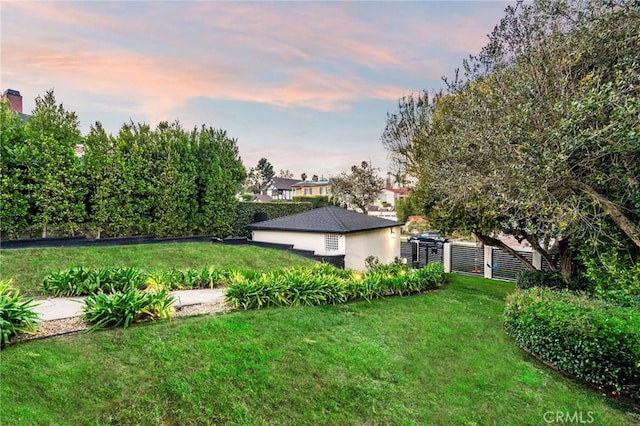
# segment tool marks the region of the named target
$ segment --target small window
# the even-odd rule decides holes
[[[340,235],[332,234],[328,234],[330,235],[325,235],[325,249],[327,252],[334,251],[339,251],[339,241]]]

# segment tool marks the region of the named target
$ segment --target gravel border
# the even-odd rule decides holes
[[[11,343],[16,343],[26,341],[51,337],[56,336],[80,333],[86,330],[90,326],[79,317],[69,318],[39,322],[35,333],[31,334],[24,333],[16,337]],[[208,303],[189,305],[178,308],[172,313],[172,318],[217,313],[230,311],[234,308],[226,304],[217,302],[218,303]]]

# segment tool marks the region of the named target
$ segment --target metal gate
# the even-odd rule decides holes
[[[473,246],[451,245],[451,271],[454,272],[477,275],[483,275],[484,259],[484,252],[483,247]]]
[[[414,242],[403,242],[401,245],[401,257],[407,259],[407,264],[414,268],[423,268],[426,264],[435,262],[439,263],[443,263],[443,256],[444,248],[442,243]]]

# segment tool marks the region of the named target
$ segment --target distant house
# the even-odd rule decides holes
[[[410,190],[407,188],[397,188],[387,187],[383,189],[378,197],[377,204],[378,206],[382,206],[386,205],[390,208],[395,210],[398,200],[406,197],[410,194]]]
[[[291,186],[294,192],[293,195],[296,196],[327,196],[329,193],[329,180],[321,178],[322,179],[318,179],[299,181]]]
[[[270,196],[274,200],[285,200],[290,201],[292,200],[294,191],[292,186],[300,181],[297,179],[293,179],[274,177],[261,189],[261,193]]]
[[[389,263],[400,257],[400,231],[401,223],[384,219],[368,216],[363,214],[333,206],[329,206],[249,225],[253,241],[293,245],[293,249],[310,250],[316,255],[325,256],[345,255],[345,268],[362,271],[366,270],[365,259],[369,256],[375,256],[382,263]]]

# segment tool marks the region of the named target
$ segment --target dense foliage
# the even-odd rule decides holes
[[[536,287],[524,291],[520,291],[508,296],[506,309],[504,314],[506,331],[518,344],[543,360],[581,379],[599,386],[605,391],[622,393],[640,403],[640,310],[579,294]]]
[[[0,280],[0,349],[9,343],[11,339],[21,333],[34,333],[36,326],[37,314],[34,310],[35,304],[32,299],[26,299],[19,295],[19,291],[12,288],[9,281]]]
[[[225,131],[206,127],[187,131],[177,122],[172,123],[162,122],[154,129],[145,124],[125,123],[116,136],[107,134],[99,122],[93,125],[85,138],[81,136],[77,116],[57,103],[53,92],[49,90],[44,97],[38,97],[32,115],[24,122],[10,111],[6,101],[0,103],[1,134],[0,229],[4,237],[73,235],[80,230],[100,236],[122,236],[148,234],[163,236],[210,234],[221,237],[230,236],[235,216],[236,196],[246,175],[235,140],[229,137]],[[84,145],[84,156],[80,159],[74,152],[74,147]]]

